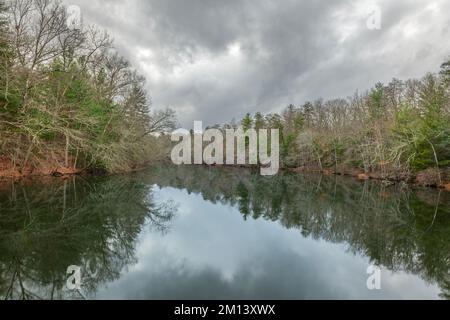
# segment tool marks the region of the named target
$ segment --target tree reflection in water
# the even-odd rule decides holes
[[[150,175],[158,178],[157,184],[162,187],[168,186],[184,189],[191,193],[200,193],[206,201],[237,206],[245,219],[266,219],[270,221],[278,221],[285,227],[298,229],[304,237],[312,237],[334,243],[346,243],[351,251],[368,257],[373,264],[385,267],[392,271],[405,271],[419,276],[429,283],[437,283],[442,290],[442,297],[450,300],[450,193],[429,189],[411,189],[401,185],[387,187],[378,182],[372,181],[360,182],[348,177],[334,176],[306,175],[283,173],[273,177],[261,177],[257,171],[233,168],[192,167],[155,167]]]
[[[139,234],[147,227],[155,228],[155,232],[167,232],[176,207],[171,203],[158,204],[153,197],[153,186],[178,188],[202,195],[205,201],[233,206],[239,209],[245,219],[263,219],[280,222],[285,228],[298,229],[302,236],[320,239],[335,243],[345,243],[351,251],[369,257],[372,263],[396,271],[405,271],[419,276],[426,281],[440,285],[443,298],[450,298],[450,197],[448,193],[427,189],[412,190],[399,186],[386,187],[376,182],[359,182],[350,178],[281,173],[273,178],[261,177],[257,171],[233,168],[223,168],[158,166],[143,172],[127,176],[96,178],[73,178],[65,180],[51,180],[47,183],[27,181],[0,185],[0,295],[7,299],[47,299],[80,298],[77,294],[65,289],[68,265],[77,265],[83,268],[83,289],[88,293],[95,293],[101,285],[117,279],[123,269],[135,263],[135,249]]]
[[[95,178],[87,180],[78,177],[65,180],[51,180],[45,183],[26,181],[1,185],[0,194],[0,295],[5,299],[72,299],[83,298],[83,293],[66,290],[66,282],[69,276],[65,273],[70,265],[81,266],[83,290],[85,295],[95,292],[98,286],[117,279],[123,268],[135,262],[135,244],[138,236],[145,227],[152,227],[159,231],[166,231],[174,214],[174,208],[171,203],[157,204],[152,197],[152,186],[139,181],[139,176],[125,177]]]

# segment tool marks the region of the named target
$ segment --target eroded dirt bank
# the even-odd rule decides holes
[[[79,174],[82,171],[73,167],[67,167],[61,164],[56,161],[52,161],[46,162],[36,166],[26,165],[28,166],[23,166],[15,165],[13,161],[8,158],[4,157],[0,157],[0,179],[17,179],[26,177],[37,176],[59,176]]]

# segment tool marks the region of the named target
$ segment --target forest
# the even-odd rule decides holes
[[[297,171],[320,172],[327,174],[340,174],[357,176],[361,179],[381,179],[388,183],[393,181],[414,182],[426,186],[438,186],[450,190],[450,60],[442,64],[440,74],[429,73],[421,79],[411,79],[404,81],[395,78],[388,84],[377,83],[373,88],[363,93],[356,92],[352,97],[328,100],[320,99],[297,106],[292,104],[285,108],[283,112],[265,115],[259,112],[253,115],[249,113],[239,122],[233,121],[224,125],[216,125],[212,127],[224,130],[241,126],[244,130],[255,129],[280,129],[280,152],[282,167]]]
[[[286,298],[344,298],[425,297],[450,299],[450,89],[450,56],[439,56],[433,73],[411,72],[422,78],[388,80],[341,98],[291,101],[264,107],[243,106],[239,113],[217,119],[221,123],[200,129],[180,130],[176,111],[158,108],[168,102],[186,119],[208,116],[220,108],[221,98],[202,109],[208,95],[220,98],[220,91],[208,91],[197,85],[197,72],[175,82],[153,80],[150,87],[138,69],[149,61],[156,66],[164,59],[146,60],[120,49],[121,45],[133,46],[133,41],[123,35],[116,45],[109,33],[94,25],[69,23],[71,13],[61,0],[0,0],[0,299],[22,300],[120,298],[190,298],[199,296],[240,299],[249,297]],[[153,41],[144,40],[146,48],[161,49],[168,61],[183,50],[190,37],[179,31],[184,26],[162,6],[134,16],[125,10],[128,26],[141,27],[142,20],[150,26],[153,16],[163,16],[155,24],[180,26]],[[221,85],[216,79],[224,80],[221,88],[241,102],[249,101],[232,91],[241,83],[226,86],[226,77],[238,68],[249,69],[245,55],[253,59],[259,51],[248,51],[243,40],[236,55],[227,47],[227,59],[211,50],[214,63],[222,68],[201,69],[201,76],[215,74],[209,89]],[[297,48],[286,23],[283,29],[245,30],[241,33],[256,39],[268,30],[289,40],[276,46],[271,38],[267,42],[278,50],[303,57],[309,53]],[[181,131],[194,154],[203,144],[224,139],[226,143],[207,149],[213,160],[200,157],[190,166],[184,149],[175,153],[173,136]],[[383,268],[382,291],[366,292],[366,265]],[[293,64],[276,65],[277,55],[270,62],[276,82],[263,88],[288,86],[281,73]],[[174,5],[190,25],[208,5],[203,1],[191,16],[181,9],[182,1]],[[232,146],[225,132],[240,128],[248,136]],[[78,288],[71,288],[69,269],[74,266],[83,271]],[[228,160],[254,159],[246,165],[218,162],[221,147]],[[212,20],[218,25],[210,38],[224,38],[223,24],[207,15],[207,26]],[[107,1],[83,5],[85,11],[94,11]],[[277,2],[270,10],[280,7],[284,18],[292,3],[286,6]],[[225,18],[233,24],[237,14],[227,8]],[[102,25],[106,12],[88,17]],[[174,96],[176,100],[151,100],[150,93],[155,97]],[[216,4],[210,9],[214,17],[224,9]],[[192,41],[200,47],[210,33]],[[261,171],[275,167],[277,174],[266,176]],[[204,128],[220,134],[205,138]],[[257,25],[268,23],[265,10]],[[308,75],[302,68],[290,70],[299,75]],[[142,32],[158,34],[162,30],[149,28]],[[129,6],[143,9],[148,1]],[[167,89],[180,87],[190,95]],[[307,89],[297,85],[293,91],[301,93]],[[397,60],[389,55],[386,67]],[[180,155],[180,166],[170,155]],[[431,51],[429,63],[440,51]],[[259,151],[243,156],[238,151]],[[253,17],[254,12],[258,6],[248,5]],[[202,61],[198,56],[185,64]],[[112,31],[124,25],[115,22]],[[431,38],[417,44],[425,47]],[[166,43],[178,45],[166,50]],[[351,72],[363,74],[362,67]],[[334,54],[332,43],[327,52]],[[295,22],[301,18],[295,10]],[[173,69],[164,69],[170,77]],[[264,96],[273,99],[273,92]],[[320,11],[314,4],[312,12]],[[319,20],[312,22],[317,29]]]
[[[72,27],[68,24],[68,13],[66,7],[56,0],[14,0],[0,3],[0,169],[5,175],[16,176],[53,173],[68,174],[86,170],[93,170],[112,173],[128,171],[138,168],[161,158],[164,153],[161,143],[154,133],[169,130],[175,126],[174,112],[169,110],[152,113],[149,96],[145,89],[145,79],[115,50],[110,36],[94,26]]]
[[[145,80],[128,61],[115,50],[110,36],[94,26],[75,28],[68,26],[66,9],[60,2],[49,0],[14,0],[0,6],[0,171],[13,176],[30,174],[73,173],[92,170],[113,173],[131,171],[163,159],[168,159],[170,145],[166,136],[158,137],[161,133],[168,133],[176,127],[176,116],[172,110],[151,111],[151,101],[145,87]],[[280,114],[247,114],[241,121],[213,127],[223,129],[241,126],[245,129],[279,129],[282,167],[299,171],[314,171],[329,174],[351,174],[363,179],[375,178],[390,181],[405,181],[450,189],[450,60],[442,64],[440,74],[426,74],[422,79],[394,80],[387,84],[377,83],[372,89],[346,98],[308,102],[289,106]]]

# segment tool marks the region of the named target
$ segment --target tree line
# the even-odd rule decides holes
[[[428,169],[428,185],[441,185],[448,176],[445,169],[450,166],[450,61],[443,64],[439,74],[428,74],[420,80],[412,79],[405,81],[394,79],[388,84],[377,83],[373,88],[364,93],[356,92],[353,96],[343,99],[324,100],[320,99],[313,102],[307,102],[299,106],[289,105],[281,114],[248,114],[237,124],[235,120],[225,125],[216,125],[217,129],[241,126],[245,129],[280,129],[280,150],[283,166],[289,168],[306,168],[339,173],[344,173],[354,170],[368,174],[376,174],[380,178],[398,180],[407,180],[424,170]]]
[[[161,143],[153,133],[169,130],[175,126],[174,111],[151,112],[150,100],[145,88],[145,79],[114,49],[113,42],[109,35],[94,26],[78,27],[69,25],[67,8],[58,1],[48,0],[13,0],[0,3],[0,159],[7,159],[12,167],[20,172],[40,167],[62,167],[76,170],[93,168],[113,172],[127,171],[163,155]]]

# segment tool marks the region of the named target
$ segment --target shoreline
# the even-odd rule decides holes
[[[381,182],[388,186],[402,183],[412,187],[423,187],[442,190],[450,192],[450,177],[447,172],[450,168],[441,170],[440,175],[444,177],[441,184],[436,183],[436,169],[429,169],[423,170],[414,174],[406,175],[400,178],[394,178],[387,176],[383,176],[382,172],[376,172],[366,173],[360,169],[352,168],[338,169],[337,171],[333,169],[322,169],[314,167],[295,167],[289,168],[285,167],[280,169],[280,171],[301,174],[315,174],[327,176],[341,176],[355,178],[360,181],[367,181],[372,180]],[[224,168],[228,167],[233,168],[242,168],[249,169],[258,168],[258,166],[246,165],[208,165],[204,164],[201,166],[212,167],[217,167]]]
[[[85,168],[83,169],[71,167],[73,166],[67,167],[60,165],[45,165],[38,167],[27,166],[21,170],[18,168],[14,168],[9,160],[0,156],[0,182],[11,180],[16,180],[42,178],[61,178],[75,176],[105,176],[126,174],[130,174],[144,170],[152,165],[162,162],[158,160],[152,163],[143,163],[136,165],[132,169],[125,171],[112,173],[100,168]]]
[[[402,183],[414,187],[424,187],[443,190],[450,192],[450,180],[446,179],[439,183],[436,182],[436,169],[427,169],[403,178],[391,178],[387,176],[383,176],[383,174],[379,172],[366,173],[363,171],[356,169],[339,170],[329,169],[317,170],[309,168],[286,168],[282,170],[294,173],[315,173],[327,176],[341,176],[352,177],[362,181],[367,181],[372,180],[381,182],[388,186]]]
[[[370,180],[379,181],[389,186],[401,183],[414,187],[427,187],[433,189],[438,189],[450,192],[450,178],[445,170],[441,170],[439,176],[445,177],[440,184],[436,182],[436,169],[428,169],[399,178],[394,178],[386,176],[379,172],[366,173],[362,170],[354,168],[336,169],[321,169],[317,167],[294,167],[292,168],[280,168],[280,171],[301,174],[318,174],[326,176],[338,176],[353,177],[360,181],[368,181]],[[19,180],[31,178],[61,178],[73,176],[104,176],[120,174],[129,174],[141,171],[152,166],[152,164],[146,164],[140,165],[130,171],[118,173],[108,173],[98,169],[76,169],[72,167],[68,167],[60,166],[56,167],[26,168],[21,172],[20,170],[5,166],[5,161],[0,161],[0,182],[11,180]],[[208,165],[204,164],[200,166],[215,168],[242,168],[249,169],[258,168],[258,166],[246,165]]]

